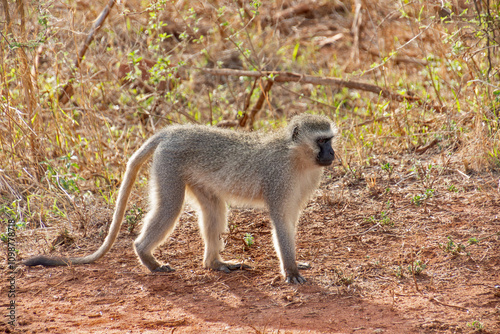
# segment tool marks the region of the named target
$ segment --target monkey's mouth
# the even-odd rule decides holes
[[[321,166],[328,166],[332,164],[335,159],[335,153],[326,155],[320,153],[316,158],[317,164]]]
[[[335,159],[322,159],[318,157],[316,160],[318,165],[323,166],[328,166],[332,164],[334,160]]]

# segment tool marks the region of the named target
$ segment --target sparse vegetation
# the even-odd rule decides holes
[[[387,173],[389,177],[390,178],[392,174],[394,168],[390,163],[386,163],[382,165],[381,164],[381,169],[387,172]]]
[[[133,233],[138,224],[140,223],[144,214],[144,211],[140,208],[133,204],[132,207],[125,216],[125,221],[127,225],[127,229],[129,233]]]
[[[349,286],[354,283],[354,279],[353,275],[346,275],[342,270],[336,269],[334,271],[337,276],[336,285],[345,286]]]
[[[470,253],[466,251],[466,246],[463,244],[459,242],[455,242],[451,236],[447,236],[448,241],[445,244],[439,243],[439,247],[444,250],[444,251],[452,254],[453,255],[459,255],[463,254],[470,255]]]
[[[389,215],[391,208],[392,204],[390,200],[385,204],[385,210],[381,211],[378,217],[372,216],[370,216],[367,220],[373,223],[383,225],[381,226],[386,226],[393,227],[394,223],[391,219]]]
[[[408,266],[408,272],[412,275],[419,275],[423,273],[427,266],[425,263],[420,260],[415,260],[412,264]]]
[[[244,242],[247,247],[249,247],[253,246],[255,240],[254,239],[253,235],[250,233],[245,233],[245,235],[243,237]]]
[[[426,201],[434,196],[435,189],[426,189],[424,193],[422,194],[414,195],[411,200],[412,202],[415,206],[419,206],[426,202]]]
[[[467,323],[467,327],[468,327],[475,331],[475,332],[479,332],[483,330],[484,329],[484,325],[479,321],[475,320],[473,322],[469,323]]]

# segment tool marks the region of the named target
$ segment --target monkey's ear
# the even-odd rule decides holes
[[[292,139],[293,141],[297,141],[299,134],[299,128],[300,127],[296,126],[293,128],[292,135]]]

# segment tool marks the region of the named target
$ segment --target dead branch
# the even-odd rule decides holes
[[[291,18],[297,16],[301,15],[306,14],[314,10],[314,7],[310,4],[304,3],[302,3],[295,6],[290,7],[277,13],[273,16],[273,21],[276,22]]]
[[[427,145],[416,149],[415,152],[419,154],[423,154],[424,153],[429,149],[433,147],[440,142],[439,141],[438,139],[437,139],[435,139],[432,141]]]
[[[74,92],[72,85],[72,80],[75,76],[76,71],[80,66],[82,62],[84,56],[90,44],[94,39],[95,34],[102,26],[116,2],[116,0],[110,0],[107,5],[102,11],[100,15],[94,24],[89,32],[85,41],[79,52],[78,57],[75,61],[73,69],[67,84],[66,84],[61,92],[58,97],[59,103],[64,104],[71,98]]]
[[[434,297],[429,297],[429,300],[436,303],[440,305],[454,308],[465,311],[468,311],[468,309],[464,307],[456,305],[445,303],[440,301]]]
[[[351,30],[352,35],[354,36],[354,40],[350,58],[352,62],[353,61],[357,64],[359,64],[359,43],[360,31],[362,22],[362,18],[361,9],[362,5],[360,0],[355,0],[355,12]]]
[[[421,98],[413,96],[398,94],[391,91],[372,84],[329,77],[319,77],[288,72],[272,71],[252,71],[228,69],[196,68],[199,70],[217,76],[235,76],[260,77],[268,77],[277,82],[295,82],[308,83],[318,85],[326,85],[343,87],[371,92],[384,97],[393,99],[397,101],[417,101]]]
[[[264,89],[260,83],[259,87],[260,86],[262,91],[257,102],[250,112],[250,115],[246,112],[240,120],[239,124],[241,127],[245,127],[246,125],[247,120],[250,119],[249,126],[250,130],[253,130],[253,125],[255,121],[255,118],[257,114],[261,109],[265,100],[267,100],[268,94],[274,82],[275,81],[269,80],[268,80],[265,88]]]
[[[2,4],[4,9],[5,21],[6,25],[6,29],[9,34],[11,33],[11,22],[9,10],[9,5],[7,0],[2,0]]]

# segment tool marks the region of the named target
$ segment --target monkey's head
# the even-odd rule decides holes
[[[292,141],[296,147],[300,149],[303,157],[309,157],[313,156],[317,165],[322,166],[330,166],[335,158],[335,153],[332,147],[332,140],[335,136],[337,132],[336,128],[332,121],[326,117],[317,115],[303,114],[292,118],[288,127]]]

